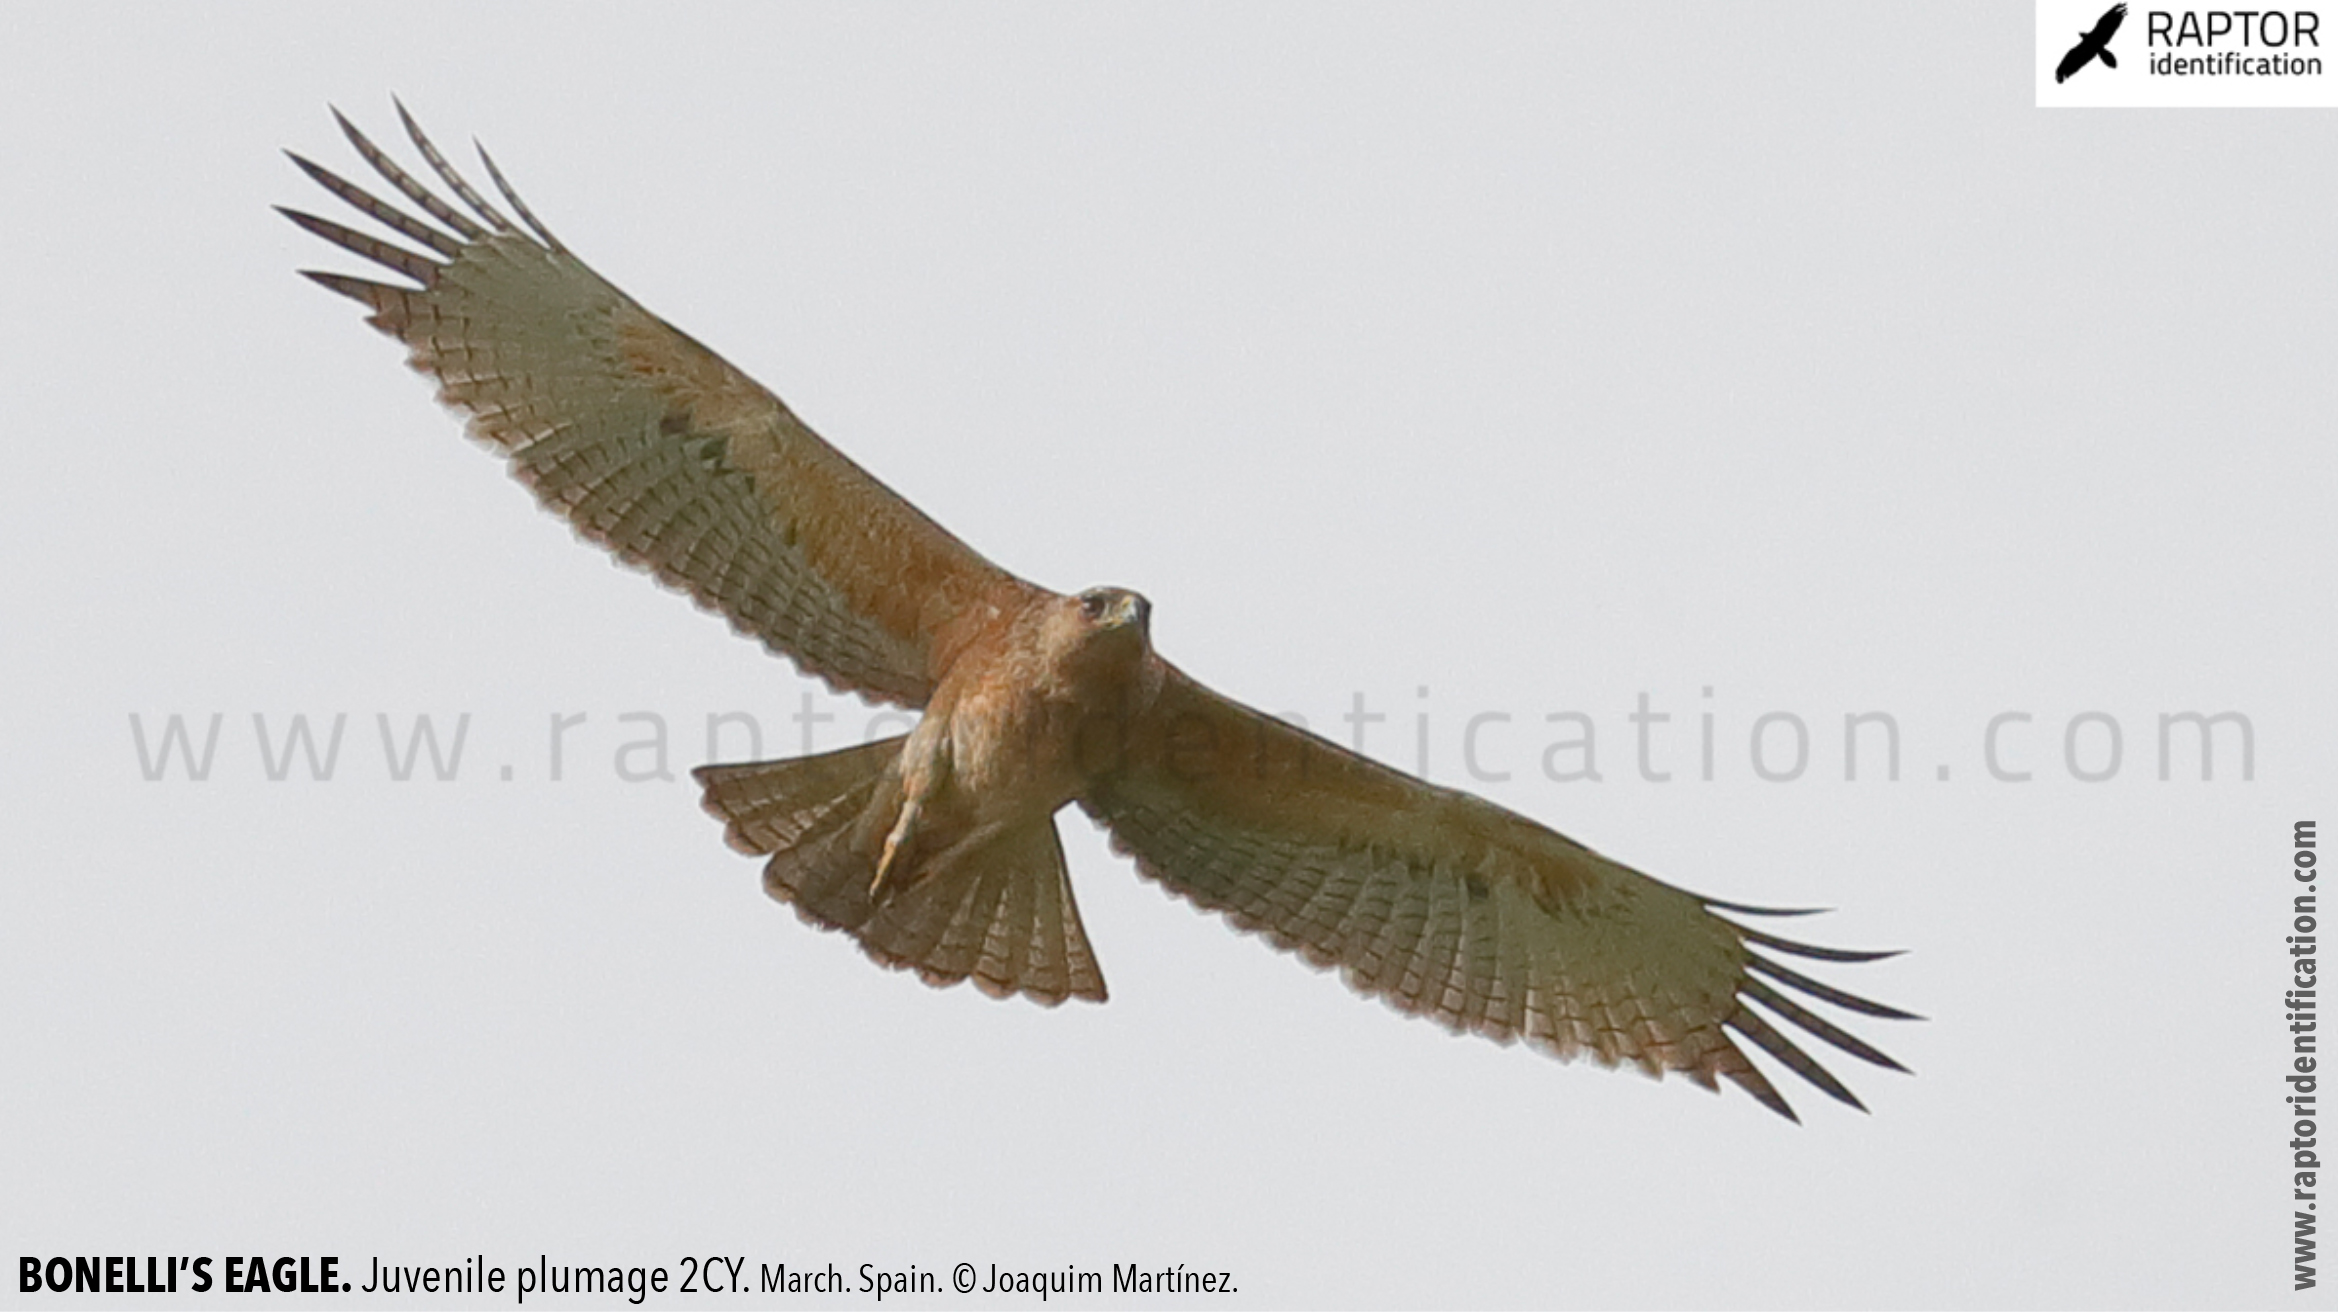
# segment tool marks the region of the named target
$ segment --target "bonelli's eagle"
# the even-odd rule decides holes
[[[1487,801],[1411,778],[1217,694],[1153,652],[1147,599],[1118,587],[1059,595],[999,569],[821,439],[774,395],[608,283],[558,241],[482,158],[513,219],[466,182],[399,107],[409,138],[451,200],[419,181],[342,117],[354,149],[411,209],[387,201],[295,154],[307,176],[389,233],[387,241],[303,212],[284,212],[305,229],[404,278],[402,284],[310,271],[307,277],[362,304],[537,497],[581,532],[836,687],[923,712],[910,734],[807,758],[698,768],[706,802],[738,849],[765,857],[764,886],[814,925],[846,932],[880,963],[1047,1003],[1106,995],[1069,883],[1053,816],[1077,802],[1150,879],[1406,1011],[1496,1039],[1737,1085],[1788,1118],[1792,1109],[1737,1043],[1748,1040],[1830,1095],[1857,1106],[1853,1094],[1755,1007],[1871,1064],[1900,1065],[1786,994],[1787,989],[1869,1016],[1912,1017],[1808,978],[1762,952],[1848,962],[1882,957],[1796,943],[1724,916],[1781,913],[1694,896]]]

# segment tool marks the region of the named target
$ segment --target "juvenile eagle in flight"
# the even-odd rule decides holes
[[[590,538],[836,687],[924,714],[908,735],[794,760],[705,766],[694,773],[735,848],[765,857],[764,887],[814,925],[847,932],[879,963],[1047,1003],[1106,995],[1067,877],[1053,816],[1076,801],[1150,879],[1319,966],[1339,965],[1353,988],[1457,1030],[1689,1077],[1709,1089],[1725,1077],[1788,1119],[1794,1112],[1728,1033],[1750,1041],[1837,1100],[1860,1102],[1752,1005],[1874,1065],[1901,1066],[1778,989],[1883,1018],[1914,1017],[1804,977],[1756,950],[1848,963],[1885,957],[1792,942],[1717,914],[1786,914],[1699,897],[1662,883],[1493,803],[1409,777],[1214,693],[1152,651],[1146,598],[1118,587],[1058,595],[997,568],[820,438],[773,394],[599,277],[537,220],[482,151],[482,162],[516,224],[454,170],[400,105],[407,136],[454,203],[416,179],[335,111],[353,148],[412,209],[398,207],[294,153],[299,169],[406,246],[289,208],[283,214],[308,231],[409,280],[406,285],[305,270],[306,277],[359,303],[539,499]]]

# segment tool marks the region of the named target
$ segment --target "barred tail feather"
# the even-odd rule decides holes
[[[789,847],[825,821],[848,821],[857,816],[874,793],[886,769],[898,759],[905,735],[844,749],[795,759],[701,766],[692,772],[703,788],[703,805],[709,813],[726,823],[726,839],[736,850],[751,855],[766,855]]]
[[[871,894],[884,835],[900,803],[897,784],[889,777],[902,745],[900,738],[794,760],[706,766],[696,770],[707,810],[726,823],[729,842],[746,853],[771,855],[764,873],[765,889],[811,924],[850,933],[872,959],[891,968],[914,969],[931,985],[945,986],[969,979],[994,997],[1020,993],[1049,1006],[1073,997],[1103,1001],[1106,990],[1079,917],[1052,817],[1011,829],[938,867],[920,865]]]

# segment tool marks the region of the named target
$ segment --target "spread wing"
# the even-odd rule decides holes
[[[2091,39],[2083,40],[2064,55],[2056,69],[2056,83],[2065,82],[2069,77],[2087,64],[2093,57],[2096,47]]]
[[[1793,1111],[1727,1033],[1747,1039],[1832,1096],[1858,1107],[1850,1091],[1752,1006],[1873,1064],[1902,1066],[1780,992],[1781,985],[1853,1011],[1891,1018],[1914,1017],[1813,981],[1757,952],[1755,947],[1843,962],[1886,956],[1812,947],[1744,927],[1713,912],[1778,913],[1700,898],[1659,882],[1483,799],[1423,783],[1226,699],[1168,667],[1159,697],[1131,729],[1122,760],[1080,800],[1147,877],[1320,966],[1340,965],[1350,985],[1406,1011],[1506,1042],[1522,1038],[1564,1058],[1586,1051],[1609,1065],[1629,1059],[1653,1075],[1679,1070],[1708,1088],[1727,1077],[1788,1119]]]
[[[2094,28],[2088,35],[2088,44],[2097,47],[2105,46],[2122,24],[2128,8],[2122,3],[2115,5],[2103,14]]]
[[[487,160],[492,179],[525,227],[516,226],[462,179],[399,106],[413,145],[469,214],[420,184],[335,111],[354,148],[419,214],[392,205],[296,154],[293,161],[331,193],[413,246],[396,245],[301,211],[282,211],[301,227],[411,280],[412,287],[305,270],[308,277],[369,307],[371,324],[408,345],[410,364],[439,379],[441,400],[467,413],[472,433],[506,455],[515,474],[584,535],[727,617],[735,627],[836,685],[903,705],[922,707],[958,638],[1038,591],[994,566],[818,437],[769,391],[602,279],[542,227]]]

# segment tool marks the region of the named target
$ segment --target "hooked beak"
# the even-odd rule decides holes
[[[1118,599],[1112,620],[1117,625],[1133,624],[1141,631],[1149,630],[1150,602],[1142,596],[1134,593],[1125,593]]]

